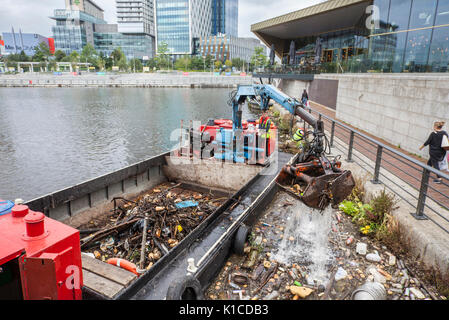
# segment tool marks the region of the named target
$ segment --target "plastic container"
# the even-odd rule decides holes
[[[11,213],[11,210],[14,206],[15,205],[14,202],[7,200],[0,200],[0,216],[5,215]]]
[[[386,291],[383,285],[377,282],[366,282],[366,283],[355,290],[352,295],[351,299],[354,300],[385,300],[386,298]]]

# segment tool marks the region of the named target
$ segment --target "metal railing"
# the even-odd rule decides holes
[[[414,208],[413,217],[419,220],[429,220],[449,234],[449,175],[432,167],[366,135],[355,129],[341,122],[308,107],[307,110],[311,113],[315,113],[325,124],[330,133],[329,145],[336,147],[336,138],[347,145],[347,151],[345,146],[339,146],[345,150],[337,149],[347,152],[346,157],[347,162],[354,162],[373,175],[372,183],[381,184],[383,179],[386,183],[382,183],[403,200]],[[442,178],[442,184],[432,184],[431,175]],[[402,182],[406,183],[407,187],[402,185]],[[394,189],[388,185],[394,184]],[[403,194],[399,193],[399,188]]]

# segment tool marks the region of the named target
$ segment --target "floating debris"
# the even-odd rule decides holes
[[[91,253],[98,259],[103,261],[113,258],[123,259],[140,266],[143,262],[144,269],[148,270],[160,259],[176,246],[223,203],[227,198],[219,198],[211,194],[204,194],[186,189],[181,187],[181,184],[173,184],[167,183],[161,185],[149,192],[133,200],[117,197],[112,200],[114,208],[110,214],[98,221],[91,221],[85,226],[79,227],[86,232],[91,225],[95,225],[95,231],[81,239],[82,252]],[[146,237],[143,236],[146,214],[147,216],[147,230]],[[142,241],[146,247],[142,250]],[[144,257],[141,262],[142,251]]]

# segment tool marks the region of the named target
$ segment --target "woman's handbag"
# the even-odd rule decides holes
[[[443,160],[438,163],[439,165],[439,170],[442,171],[449,171],[448,164],[448,158],[449,152],[447,152],[444,157]]]
[[[449,140],[447,136],[445,135],[443,135],[442,144],[441,146],[444,150],[449,151]]]

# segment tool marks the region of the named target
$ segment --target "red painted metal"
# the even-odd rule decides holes
[[[54,38],[48,38],[48,42],[51,55],[52,54],[56,53],[55,52],[55,42]]]
[[[199,129],[200,132],[207,132],[211,138],[210,142],[216,140],[217,131],[221,128],[225,129],[232,130],[233,126],[232,120],[226,119],[214,119],[214,126],[206,125],[201,125]],[[268,155],[271,155],[275,150],[276,137],[275,133],[277,128],[272,121],[271,126],[270,140],[269,138],[268,143],[268,151],[269,149]],[[245,119],[242,123],[242,127],[243,133],[249,132],[249,124],[251,124],[257,128],[256,122],[250,122]]]
[[[80,243],[79,231],[62,223],[46,217],[41,213],[29,210],[27,206],[17,205],[12,208],[12,213],[0,217],[0,265],[18,257],[21,268],[23,299],[39,299],[79,300],[83,297],[81,289],[83,285]],[[42,285],[43,278],[54,283]],[[20,252],[26,252],[21,257]]]

